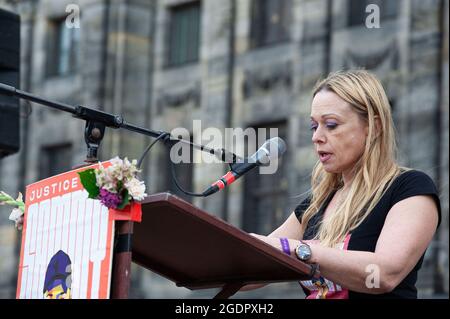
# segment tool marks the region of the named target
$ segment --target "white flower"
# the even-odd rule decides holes
[[[14,198],[2,191],[0,191],[0,205],[10,205],[14,207],[9,217],[9,219],[15,222],[16,227],[20,230],[22,229],[23,218],[22,217],[24,213],[25,207],[22,194],[19,192],[18,196],[14,201]]]
[[[20,223],[23,212],[18,208],[14,208],[11,213],[9,217],[9,221],[10,220],[15,222],[16,229],[17,227],[20,231],[22,228],[22,223]]]
[[[123,160],[118,157],[117,155],[116,157],[110,160],[110,161],[112,165],[110,166],[120,166],[118,167],[122,166],[123,162]]]
[[[116,184],[112,182],[109,182],[104,184],[103,183],[102,188],[103,188],[112,193],[117,193],[117,188]]]
[[[135,178],[130,179],[126,184],[125,182],[125,187],[128,191],[129,195],[135,200],[143,200],[147,195],[145,192],[145,183]]]
[[[95,170],[96,184],[98,187],[102,187],[105,182],[106,176],[105,172],[103,168],[103,166],[100,170],[100,168]]]
[[[20,209],[16,208],[14,208],[11,213],[9,217],[9,220],[13,221],[17,221],[23,214],[23,213]]]
[[[117,181],[118,179],[113,176],[112,171],[109,166],[106,170],[101,164],[100,164],[99,168],[95,170],[96,184],[99,188],[103,188],[111,192],[116,193],[117,193]]]

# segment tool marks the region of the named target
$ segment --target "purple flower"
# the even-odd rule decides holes
[[[122,197],[118,194],[109,192],[109,191],[103,188],[100,188],[100,194],[99,196],[102,204],[109,208],[116,209],[118,206],[122,201]]]

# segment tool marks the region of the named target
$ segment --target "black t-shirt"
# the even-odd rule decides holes
[[[365,251],[374,252],[380,234],[389,210],[398,202],[409,197],[420,195],[430,195],[435,201],[438,209],[439,225],[441,221],[441,212],[440,201],[438,195],[438,191],[434,183],[430,177],[422,172],[414,170],[410,170],[404,172],[395,179],[391,185],[386,191],[372,211],[360,225],[349,234],[343,249],[359,251]],[[397,287],[389,293],[376,295],[360,293],[352,291],[348,291],[328,281],[323,284],[327,293],[341,289],[340,294],[345,296],[344,298],[417,298],[417,290],[415,286],[417,279],[418,270],[420,269],[423,261],[424,254],[413,269]],[[303,236],[304,240],[312,239],[316,236],[320,222],[326,209],[334,194],[334,191],[324,203],[317,214],[312,217],[308,223]],[[300,222],[303,214],[310,204],[310,199],[308,198],[295,208],[295,213]],[[311,290],[306,289],[307,286],[301,284],[306,294],[310,294]],[[312,288],[314,283],[309,282]],[[346,291],[342,294],[342,290]]]

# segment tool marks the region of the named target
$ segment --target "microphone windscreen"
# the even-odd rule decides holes
[[[270,161],[280,157],[286,150],[286,144],[283,139],[278,137],[274,137],[264,143],[256,153],[252,156],[256,162],[260,165],[265,166],[270,164]]]
[[[267,150],[268,148],[270,158],[277,158],[281,156],[286,150],[286,144],[284,140],[279,137],[274,137],[267,141]]]

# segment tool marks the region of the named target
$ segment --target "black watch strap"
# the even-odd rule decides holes
[[[319,268],[319,264],[315,263],[311,264],[310,263],[311,269],[310,274],[310,278],[316,278],[320,277]]]

